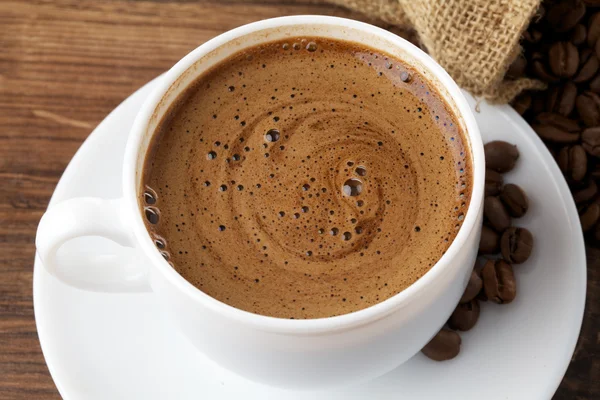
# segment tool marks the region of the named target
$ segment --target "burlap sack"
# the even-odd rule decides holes
[[[526,89],[540,89],[544,87],[542,83],[533,79],[504,80],[504,76],[509,66],[521,50],[519,40],[539,6],[541,0],[326,0],[361,12],[395,25],[413,28],[430,55],[449,72],[459,85],[476,96],[483,97],[495,103],[506,103],[513,99],[517,94]]]

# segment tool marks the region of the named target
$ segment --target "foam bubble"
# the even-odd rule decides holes
[[[351,178],[346,181],[343,186],[343,193],[347,196],[356,196],[360,195],[363,189],[363,183],[359,180],[355,178]]]
[[[148,186],[146,186],[146,190],[144,192],[144,200],[145,204],[149,205],[153,205],[156,204],[157,200],[157,195],[155,191]]]
[[[367,171],[366,167],[362,166],[360,166],[355,169],[355,173],[359,176],[363,177],[367,175]]]
[[[159,220],[159,212],[158,208],[154,207],[145,207],[144,212],[145,210],[145,215],[148,222],[153,225],[158,224]]]
[[[278,129],[270,129],[266,132],[265,136],[265,140],[268,142],[277,142],[280,138],[280,133]]]

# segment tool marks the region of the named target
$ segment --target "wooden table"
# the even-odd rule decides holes
[[[365,20],[359,15],[334,6],[318,4],[310,0],[254,0],[250,1],[222,0],[137,1],[115,0],[50,0],[46,1],[0,0],[0,364],[0,399],[56,399],[60,397],[46,367],[37,336],[32,303],[32,283],[35,233],[37,225],[57,182],[72,156],[91,131],[111,110],[136,89],[167,69],[196,46],[222,32],[249,22],[277,16],[310,13],[342,16]],[[588,302],[582,333],[573,361],[554,399],[600,399],[600,250],[590,250]],[[560,329],[560,320],[555,326],[548,329]],[[379,21],[366,21],[387,27]]]

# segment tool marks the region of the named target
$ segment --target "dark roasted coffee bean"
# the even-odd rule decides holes
[[[516,296],[516,282],[513,271],[512,266],[504,260],[498,259],[500,260],[488,260],[482,269],[483,287],[487,298],[492,301],[501,304],[510,303]]]
[[[512,264],[519,264],[525,262],[530,257],[533,245],[533,237],[529,230],[524,228],[510,227],[502,234],[500,245],[503,258]]]
[[[585,48],[581,50],[580,55],[580,64],[583,65],[589,58],[594,53],[593,49],[587,48]]]
[[[450,360],[458,355],[460,351],[461,339],[458,333],[447,329],[442,329],[439,333],[434,336],[428,344],[421,350],[424,355],[433,360],[440,361]]]
[[[586,27],[582,24],[577,24],[572,30],[570,34],[570,39],[573,44],[577,46],[579,46],[586,42],[587,32],[587,31]]]
[[[586,63],[593,57],[598,58],[596,57],[595,57],[594,50],[590,48],[584,48],[580,53],[580,71]],[[592,62],[591,67],[587,67],[588,69],[593,69],[593,65],[594,61],[592,59],[591,64]],[[586,73],[590,74],[589,70]],[[594,77],[589,78],[593,80]]]
[[[580,219],[581,225],[583,232],[587,232],[596,225],[600,217],[600,205],[597,203],[591,203],[588,207],[584,208],[580,213]]]
[[[476,259],[476,260],[473,271],[481,278],[482,278],[482,270],[484,266],[486,259]]]
[[[511,103],[512,107],[521,115],[524,115],[527,110],[531,107],[532,101],[532,97],[530,93],[526,92],[524,92],[515,98]]]
[[[582,145],[586,152],[591,155],[595,157],[600,157],[600,126],[597,127],[589,128],[583,131],[582,138]]]
[[[532,52],[530,56],[529,57],[530,61],[535,61],[539,60],[542,61],[546,59],[545,55],[549,49],[549,46],[547,42],[543,42],[536,46],[537,50],[537,51]],[[544,46],[548,46],[547,47],[544,52],[540,51]]]
[[[594,236],[596,239],[596,240],[600,241],[600,224],[597,224],[596,227],[596,229],[594,229]]]
[[[589,90],[597,94],[600,94],[600,71],[589,83]]]
[[[475,298],[478,295],[482,288],[482,280],[479,274],[474,270],[473,270],[470,277],[462,297],[460,298],[460,304],[469,302]]]
[[[593,49],[587,48],[585,48],[581,50],[580,55],[580,65],[582,65],[586,62],[588,61],[588,60],[594,53]]]
[[[546,19],[555,32],[566,32],[572,29],[582,18],[585,14],[586,10],[585,4],[580,0],[571,0],[557,3],[549,9],[546,15]]]
[[[483,268],[485,264],[486,259],[481,260],[477,259],[475,264],[474,271],[481,280],[482,278],[482,274]],[[486,297],[485,292],[483,289],[483,280],[482,280],[482,287],[476,297],[474,297],[480,301],[487,301],[487,295]]]
[[[531,114],[535,115],[540,113],[546,111],[547,95],[545,92],[533,92],[532,95],[532,100],[531,109],[530,107]]]
[[[590,200],[595,197],[598,193],[598,187],[594,179],[590,179],[587,185],[581,189],[573,192],[574,201],[578,204],[584,203]]]
[[[573,110],[575,106],[575,100],[577,96],[577,88],[575,84],[571,82],[566,82],[564,85],[555,86],[549,90],[546,105],[546,110],[552,113],[557,113],[563,116],[568,116]]]
[[[579,71],[573,79],[573,82],[578,83],[586,82],[594,77],[597,73],[599,69],[600,65],[598,58],[592,53],[585,62],[580,67]]]
[[[595,239],[598,241],[600,241],[600,223],[595,225],[594,234]]]
[[[528,29],[523,35],[523,37],[524,41],[532,44],[536,44],[537,43],[542,39],[543,35],[541,32],[535,29]]]
[[[579,142],[580,137],[580,133],[570,133],[557,127],[551,125],[533,124],[531,126],[534,131],[543,139],[550,142],[566,144]]]
[[[511,217],[518,218],[523,216],[527,212],[528,208],[528,200],[526,195],[522,189],[518,186],[514,184],[507,184],[503,189],[502,193],[500,194],[500,198],[506,208],[507,211]]]
[[[513,169],[519,156],[519,153],[516,146],[503,141],[493,141],[488,143],[484,146],[485,158],[487,168],[503,173],[507,172]]]
[[[559,77],[567,78],[571,77],[576,73],[579,66],[579,53],[577,48],[570,42],[555,42],[550,48],[548,55],[548,63],[553,74]]]
[[[468,331],[474,327],[479,317],[480,313],[480,308],[478,300],[474,299],[472,301],[458,305],[452,314],[449,320],[448,319],[448,324],[451,329],[462,331]]]
[[[577,121],[568,118],[562,115],[553,113],[546,112],[536,115],[536,121],[543,125],[550,125],[559,129],[567,132],[572,133],[580,132],[581,129]]]
[[[495,254],[499,252],[500,237],[499,234],[492,229],[485,225],[483,225],[480,239],[479,248],[479,254]]]
[[[600,96],[592,92],[587,91],[577,96],[576,102],[576,106],[579,116],[586,126],[590,127],[594,127],[600,125]]]
[[[532,61],[532,71],[535,76],[541,80],[548,83],[558,82],[559,78],[551,73],[549,69],[546,66],[543,61],[539,60]]]
[[[563,173],[574,181],[579,181],[583,179],[587,171],[587,155],[584,149],[581,145],[575,145],[571,146],[567,146],[561,149],[558,155],[557,160],[559,166]]]
[[[595,44],[600,38],[600,10],[591,16],[588,21],[587,38],[587,43],[590,48],[593,48]]]
[[[521,77],[524,75],[527,65],[527,60],[521,52],[511,64],[508,69],[505,76],[510,79],[516,79]]]
[[[504,206],[498,197],[493,196],[489,196],[484,199],[484,215],[489,224],[492,228],[498,232],[502,232],[511,225],[511,219]]]
[[[488,168],[486,169],[485,182],[485,196],[496,195],[500,193],[503,183],[503,178],[501,174],[493,170]]]

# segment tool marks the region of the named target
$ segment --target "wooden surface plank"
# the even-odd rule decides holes
[[[80,1],[76,0],[18,1],[0,0],[0,229],[0,399],[60,399],[46,366],[40,348],[35,326],[32,302],[32,272],[35,230],[57,182],[72,156],[90,132],[110,111],[135,90],[173,65],[176,61],[203,42],[229,29],[260,19],[293,14],[320,14],[350,17],[388,27],[379,21],[371,21],[351,12],[312,0],[232,0],[131,1],[123,0]],[[588,306],[581,339],[573,362],[555,399],[600,399],[599,309],[600,299],[600,251],[593,249],[589,253],[590,259]]]

